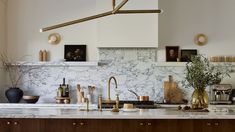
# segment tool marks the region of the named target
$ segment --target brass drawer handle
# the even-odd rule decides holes
[[[144,122],[143,124],[141,121],[140,126],[144,126]]]
[[[219,123],[217,122],[213,124],[216,126],[219,126]]]
[[[71,124],[74,126],[76,126],[78,124],[74,122],[74,123]]]
[[[18,122],[14,122],[14,125],[18,125],[19,123]]]
[[[211,126],[211,123],[208,122],[206,125],[209,126]]]
[[[10,125],[12,123],[9,121],[7,121],[7,125]]]
[[[153,124],[151,123],[147,123],[148,126],[151,126]]]
[[[80,126],[84,126],[85,123],[82,122],[81,121]]]

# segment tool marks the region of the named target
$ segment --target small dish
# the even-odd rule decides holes
[[[139,111],[139,108],[135,108],[131,109],[120,109],[124,112],[135,112]]]
[[[39,99],[40,96],[23,96],[23,100],[28,103],[36,103]]]

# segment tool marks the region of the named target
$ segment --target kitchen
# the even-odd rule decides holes
[[[100,2],[93,0],[84,1],[78,0],[62,1],[30,0],[0,0],[1,10],[1,17],[0,21],[1,33],[0,40],[1,52],[7,52],[7,55],[18,61],[24,62],[23,67],[27,68],[33,65],[40,67],[27,73],[22,79],[19,87],[23,90],[25,95],[39,95],[40,97],[36,104],[26,104],[22,101],[18,104],[9,104],[5,96],[5,92],[8,88],[5,82],[9,81],[6,77],[4,71],[1,71],[1,105],[1,126],[7,126],[6,131],[11,127],[12,131],[32,131],[31,128],[39,128],[39,131],[52,131],[56,130],[54,126],[60,126],[57,131],[103,131],[112,129],[112,131],[166,131],[206,131],[225,131],[229,131],[234,121],[233,105],[209,105],[210,112],[184,112],[177,110],[179,105],[164,105],[164,82],[168,80],[168,76],[172,75],[175,82],[180,83],[185,77],[185,62],[166,62],[166,46],[180,46],[180,49],[196,49],[200,54],[204,54],[208,57],[215,56],[235,56],[233,52],[233,29],[232,25],[235,19],[231,12],[235,3],[231,0],[222,1],[206,0],[179,0],[175,1],[165,0],[150,0],[147,2],[140,0],[133,1],[129,0],[122,8],[126,10],[131,9],[139,10],[140,9],[161,9],[164,11],[160,14],[139,14],[113,15],[77,24],[40,33],[39,30],[45,27],[105,12],[112,10],[112,1],[108,0]],[[84,111],[79,111],[77,103],[77,87],[78,83],[86,96],[88,92],[88,86],[95,86],[94,96],[92,101],[94,105],[89,105],[90,108],[98,106],[99,102],[98,98],[100,94],[104,100],[108,100],[108,86],[109,78],[113,76],[117,79],[117,90],[115,90],[115,81],[111,79],[110,94],[112,100],[116,100],[116,95],[118,92],[120,103],[124,100],[137,100],[136,96],[127,90],[132,90],[141,96],[149,96],[149,100],[158,103],[156,107],[163,107],[158,109],[146,109],[135,112],[124,112],[120,109],[119,113],[112,112],[103,108],[103,112],[96,110],[87,112],[84,103]],[[72,62],[64,63],[64,45],[86,45],[86,62]],[[70,85],[70,104],[55,104],[58,86],[63,83],[63,78],[65,78],[65,83]],[[194,37],[200,33],[205,34],[208,38],[208,42],[203,46],[199,46],[194,43]],[[48,43],[48,36],[53,33],[57,33],[61,36],[61,41],[55,45]],[[189,106],[193,90],[193,88],[188,88],[180,87]],[[45,50],[49,51],[48,62],[39,62],[39,50]],[[222,84],[231,84],[234,88],[234,73],[231,73],[231,78],[228,77],[223,80]],[[211,109],[218,108],[219,111],[221,107],[231,109],[229,112],[215,112]],[[116,0],[116,7],[123,1]],[[204,130],[198,126],[205,126]],[[128,130],[127,125],[132,127]],[[16,128],[12,127],[16,123]],[[48,123],[52,127],[47,127]],[[110,123],[110,125],[102,125]]]

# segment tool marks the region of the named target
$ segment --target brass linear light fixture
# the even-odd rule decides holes
[[[112,4],[113,10],[111,11],[106,12],[99,14],[83,18],[77,20],[69,21],[71,22],[66,22],[64,23],[51,26],[40,29],[40,32],[44,32],[49,31],[55,29],[61,28],[67,26],[80,23],[91,20],[107,16],[115,14],[138,14],[143,13],[141,14],[146,13],[162,13],[162,10],[157,9],[149,10],[119,10],[129,1],[127,0],[123,0],[117,7],[116,4],[116,0],[112,0]]]

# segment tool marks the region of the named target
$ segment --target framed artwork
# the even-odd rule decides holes
[[[177,62],[177,60],[179,57],[179,46],[166,46],[166,61],[169,62]]]
[[[64,59],[67,61],[86,61],[86,45],[65,45],[64,48]]]
[[[197,55],[197,50],[195,49],[183,49],[185,50],[181,50],[181,62],[190,62],[191,61],[191,57]]]

